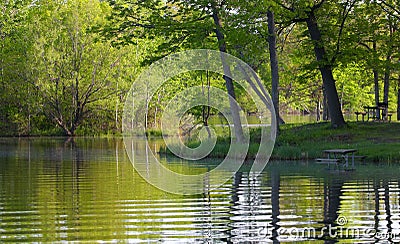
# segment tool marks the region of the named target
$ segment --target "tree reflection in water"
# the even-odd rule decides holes
[[[349,222],[342,227],[371,228],[379,234],[400,232],[400,194],[398,174],[400,167],[367,165],[358,167],[355,172],[330,172],[312,163],[302,162],[272,162],[259,177],[247,172],[245,167],[219,188],[212,191],[212,179],[204,178],[203,185],[205,193],[185,196],[166,193],[150,185],[135,172],[125,152],[122,141],[118,139],[77,138],[67,141],[63,138],[31,138],[27,139],[0,139],[0,242],[42,242],[83,240],[90,242],[99,241],[159,242],[213,242],[242,243],[309,241],[315,240],[330,243],[341,241],[358,242],[394,242],[399,240],[392,235],[385,239],[374,236],[363,239],[352,236],[345,238],[333,238],[327,233],[322,237],[310,236],[297,239],[282,231],[286,229],[313,227],[317,232],[330,225],[336,227],[339,216],[345,216]],[[206,172],[216,166],[214,161],[185,161],[168,158],[155,154],[165,166],[177,172],[198,173]],[[132,141],[135,155],[151,155],[139,141]],[[152,141],[150,149],[154,150],[160,145]]]

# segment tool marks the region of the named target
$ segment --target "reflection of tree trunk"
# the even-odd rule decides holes
[[[280,210],[279,202],[280,192],[280,175],[278,170],[274,169],[273,170],[271,174],[271,195],[272,215],[272,228],[273,226],[272,235],[272,239],[274,243],[279,241],[277,239],[278,237],[278,230],[280,227],[278,224],[279,220]]]
[[[80,169],[82,168],[83,156],[82,151],[77,145],[73,138],[70,138],[66,141],[72,145],[70,145],[72,156],[73,161],[72,174],[72,196],[73,210],[76,215],[75,218],[78,219],[80,218],[80,205],[79,201],[80,197]]]
[[[335,83],[332,72],[332,68],[327,59],[325,49],[322,43],[322,39],[320,30],[317,23],[317,20],[314,14],[314,11],[310,11],[306,20],[307,25],[311,38],[314,43],[314,49],[316,58],[319,64],[319,69],[321,73],[323,81],[324,87],[326,89],[326,93],[328,101],[329,111],[330,114],[332,127],[341,127],[345,125],[345,123],[341,109]]]
[[[224,54],[221,54],[222,63],[224,72],[224,77],[226,87],[229,95],[229,99],[232,116],[233,121],[234,125],[234,129],[237,142],[244,142],[244,136],[241,122],[239,113],[240,109],[236,103],[236,99],[233,82],[231,76],[231,71],[229,66],[225,60]],[[215,27],[216,25],[215,31],[219,44],[219,51],[223,53],[227,53],[227,51],[224,34],[222,32],[222,22],[218,14],[217,8],[213,2],[212,7],[213,14],[212,15],[214,21]]]
[[[325,183],[324,192],[324,222],[326,227],[332,226],[336,226],[336,221],[339,215],[338,213],[340,206],[340,198],[342,194],[342,189],[344,182],[342,179],[333,179],[332,181],[328,182]]]
[[[231,203],[230,210],[229,210],[231,215],[233,215],[233,211],[235,211],[235,209],[239,204],[239,189],[242,178],[243,173],[238,171],[239,172],[236,172],[233,178],[232,192],[231,197]],[[232,238],[234,235],[233,231],[235,230],[233,229],[231,229],[231,230],[228,234],[229,237],[228,240],[222,240],[224,241],[228,243],[229,243]]]
[[[389,185],[387,180],[385,180],[383,181],[384,193],[384,201],[386,217],[387,225],[387,233],[393,233],[392,228],[393,221],[391,219],[390,200],[390,192]],[[390,243],[392,239],[389,234],[388,242],[389,241]]]
[[[233,206],[237,206],[239,201],[239,197],[238,193],[240,184],[242,180],[242,172],[236,172],[234,176],[233,186],[232,193],[232,202]]]
[[[31,141],[32,140],[28,139],[28,180],[29,192],[31,192]]]
[[[115,129],[119,130],[117,129],[119,129],[118,117],[119,109],[118,111],[119,103],[119,96],[117,96],[115,108]],[[118,92],[119,87],[118,89],[118,79],[116,79],[117,81],[116,88]]]
[[[76,147],[76,143],[74,138],[72,137],[68,137],[64,142],[64,147],[66,147],[66,149],[69,145],[74,148]]]
[[[119,141],[120,140],[116,139],[115,144],[115,149],[116,165],[116,171],[117,179],[119,182],[119,153],[118,151]],[[118,186],[119,189],[119,184],[117,184]]]
[[[204,184],[203,199],[205,199],[205,203],[204,201],[205,206],[203,207],[207,208],[207,213],[208,221],[205,223],[204,221],[203,224],[207,224],[208,228],[203,230],[202,233],[203,236],[209,239],[213,238],[212,237],[213,229],[213,223],[212,218],[213,220],[212,202],[210,192],[210,182],[209,175],[207,174],[205,178]],[[207,166],[207,172],[210,172],[208,171],[212,170],[210,166]]]
[[[375,208],[374,213],[375,211],[374,218],[374,229],[377,233],[378,232],[379,224],[379,217],[380,213],[379,206],[379,181],[378,183],[375,179],[373,184],[374,190],[374,194]]]

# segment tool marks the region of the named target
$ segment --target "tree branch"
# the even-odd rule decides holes
[[[314,5],[311,9],[311,11],[314,11],[318,9],[324,4],[325,0],[321,0],[320,2]]]
[[[289,12],[294,12],[294,8],[290,7],[288,7],[284,4],[280,2],[276,2],[277,5],[278,3],[278,5],[286,10],[291,11]]]
[[[388,3],[384,0],[381,1],[376,3],[385,11],[385,12],[396,18],[400,20],[400,10],[398,9],[394,6]],[[390,12],[382,6],[382,4],[384,5],[396,13],[397,14],[395,14],[391,12]]]
[[[343,17],[341,22],[339,31],[337,39],[335,55],[333,55],[331,62],[334,63],[335,60],[337,55],[339,54],[340,50],[341,39],[345,24],[346,21],[351,10],[354,6],[357,0],[348,0],[346,3],[346,4],[343,9],[342,15]],[[349,5],[348,9],[347,9],[346,5]],[[348,3],[351,2],[350,4]]]

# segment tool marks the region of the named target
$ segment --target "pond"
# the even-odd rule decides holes
[[[136,173],[124,150],[122,139],[106,139],[78,138],[73,141],[60,138],[9,139],[0,139],[0,242],[43,242],[58,241],[119,242],[200,242],[231,243],[253,242],[315,242],[319,243],[354,242],[386,242],[400,239],[400,190],[399,165],[357,165],[357,170],[353,172],[326,171],[325,167],[312,162],[270,162],[259,177],[242,170],[237,172],[232,179],[216,190],[204,194],[185,196],[166,193],[152,186]],[[187,171],[206,170],[216,162],[192,162],[161,157],[163,163],[178,170]],[[153,150],[157,150],[159,142],[150,143]]]

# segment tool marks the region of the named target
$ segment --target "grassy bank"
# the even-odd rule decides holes
[[[353,148],[358,150],[358,154],[367,156],[367,160],[373,162],[400,162],[400,123],[371,123],[350,122],[347,127],[338,129],[331,129],[329,123],[324,123],[301,125],[284,125],[277,140],[273,154],[273,158],[280,159],[312,159],[323,156],[322,151],[326,149],[341,148]]]
[[[367,123],[355,122],[349,122],[345,128],[335,129],[331,129],[329,123],[301,124],[290,124],[281,126],[281,130],[276,142],[272,155],[272,159],[287,160],[304,160],[317,158],[323,156],[322,151],[326,149],[341,148],[353,148],[358,150],[358,155],[363,155],[367,156],[367,161],[374,162],[379,162],[400,163],[400,123],[377,123],[371,122]],[[209,156],[218,158],[225,157],[230,145],[230,137],[219,138],[216,146]],[[258,150],[258,146],[259,130],[253,130],[251,134],[252,136],[250,147],[248,153],[248,158],[254,158]],[[191,142],[187,145],[191,147],[196,147],[199,142]],[[169,153],[168,149],[162,149],[161,153]]]

